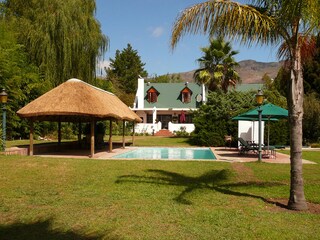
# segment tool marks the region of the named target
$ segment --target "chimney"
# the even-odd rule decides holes
[[[136,108],[140,109],[144,108],[144,80],[143,78],[139,76],[138,81],[138,86],[136,96],[137,101]]]
[[[206,95],[206,89],[205,84],[201,84],[201,91],[202,97],[202,101],[204,104],[207,100]]]

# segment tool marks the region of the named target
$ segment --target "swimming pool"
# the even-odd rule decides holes
[[[128,159],[126,158],[135,159],[174,159],[191,160],[202,159],[211,160],[215,160],[216,158],[210,148],[139,148],[128,152],[117,155],[111,158],[124,159]]]

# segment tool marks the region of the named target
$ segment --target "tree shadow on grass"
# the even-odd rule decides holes
[[[286,206],[280,203],[269,200],[263,197],[243,192],[233,190],[230,188],[241,187],[251,187],[255,186],[260,187],[268,187],[284,185],[283,183],[275,182],[255,182],[257,181],[248,182],[228,183],[232,177],[233,173],[229,170],[214,170],[206,172],[200,176],[194,177],[188,176],[174,172],[156,169],[150,169],[145,171],[148,173],[155,173],[152,177],[150,174],[144,176],[134,175],[127,175],[119,176],[116,183],[124,183],[128,182],[141,183],[155,184],[160,185],[165,185],[184,186],[185,188],[174,200],[181,204],[191,205],[193,203],[187,199],[187,195],[198,189],[206,189],[216,191],[220,193],[234,196],[243,197],[248,197],[252,198],[259,199],[267,203],[275,204],[278,206],[286,208]]]
[[[88,235],[83,233],[71,231],[64,231],[57,229],[52,229],[52,220],[48,219],[49,220],[41,220],[36,222],[28,223],[19,223],[19,222],[8,225],[0,225],[0,239],[11,240],[11,239],[18,240],[37,240],[41,239],[52,240],[91,240],[106,239],[115,240],[120,238],[111,236],[111,233],[107,233],[103,235],[91,235],[93,234]]]

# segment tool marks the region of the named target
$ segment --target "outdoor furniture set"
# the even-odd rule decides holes
[[[239,154],[247,154],[251,152],[258,154],[259,150],[259,145],[256,143],[250,141],[246,141],[242,138],[238,138],[238,140],[240,143],[239,150]],[[276,155],[275,146],[268,146],[262,145],[260,149],[264,152],[263,155],[264,158],[276,158]]]

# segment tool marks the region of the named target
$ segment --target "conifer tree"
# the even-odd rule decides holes
[[[107,71],[107,78],[113,82],[121,91],[127,94],[135,94],[137,87],[137,80],[139,76],[147,77],[147,71],[144,69],[145,63],[142,63],[140,56],[138,54],[137,50],[134,50],[130,44],[126,44],[128,46],[121,51],[117,49],[114,59],[110,58],[110,67]]]

